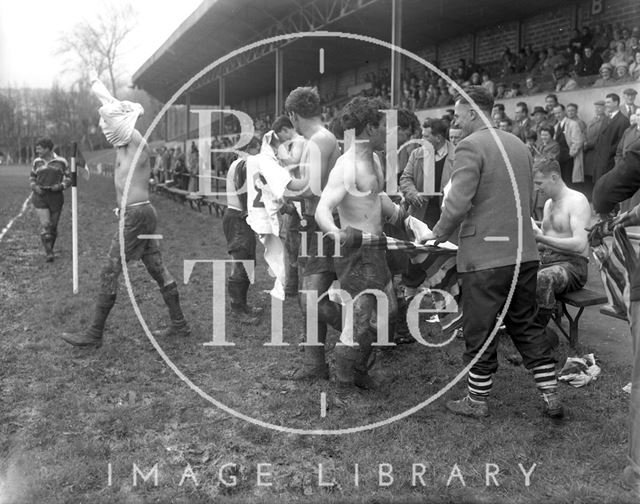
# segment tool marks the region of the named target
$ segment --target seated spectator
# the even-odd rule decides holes
[[[581,54],[583,50],[583,36],[577,28],[572,31],[572,37],[569,41],[569,45],[568,45],[570,49],[573,54]]]
[[[576,80],[569,76],[566,71],[566,67],[562,66],[555,69],[554,75],[556,82],[555,88],[556,92],[569,91],[577,89],[578,87]]]
[[[545,202],[541,229],[532,221],[533,230],[540,254],[540,267],[538,271],[536,295],[538,306],[538,320],[545,327],[555,311],[556,296],[581,289],[587,283],[589,255],[589,246],[586,228],[591,224],[591,209],[586,197],[582,193],[568,188],[562,179],[558,162],[545,158],[538,158],[534,164],[534,188],[549,199]]]
[[[417,99],[415,103],[415,109],[417,110],[421,110],[425,108],[426,108],[426,102],[427,100],[426,91],[423,87],[419,87],[417,93]]]
[[[615,68],[615,78],[616,84],[621,84],[633,81],[628,72],[628,63],[619,63]]]
[[[554,46],[550,46],[547,50],[547,57],[545,61],[543,66],[545,70],[545,73],[549,73],[553,75],[553,73],[558,67],[566,66],[569,62],[562,53],[556,53]]]
[[[613,73],[614,67],[609,63],[603,63],[600,68],[600,76],[595,82],[593,87],[602,87],[614,85],[617,83],[613,77]]]
[[[582,56],[580,53],[573,53],[573,63],[569,66],[568,71],[569,75],[573,77],[579,77],[587,75],[585,72],[584,67]]]
[[[483,70],[482,75],[482,87],[484,87],[493,96],[495,96],[495,91],[496,93],[494,82],[490,80],[490,77],[488,72]]]
[[[506,91],[506,84],[503,82],[499,82],[497,85],[496,93],[495,98],[498,99],[503,99],[507,97],[505,95]]]
[[[634,61],[635,54],[640,48],[639,43],[639,39],[636,37],[631,37],[628,41],[627,46],[626,44],[627,61],[630,62]]]
[[[523,93],[524,96],[529,96],[540,93],[541,89],[539,85],[535,83],[534,77],[530,75],[526,77],[525,83],[525,87]]]
[[[584,55],[582,59],[582,73],[577,75],[597,75],[599,71],[602,64],[602,59],[599,54],[595,53],[591,46],[586,46],[584,49]]]
[[[450,105],[452,105],[454,102],[453,98],[449,92],[446,86],[440,89],[440,94],[438,98],[437,105],[438,107],[442,107]]]
[[[590,44],[589,44],[593,49],[595,53],[600,53],[608,47],[610,42],[608,38],[606,33],[601,24],[596,24],[594,27],[594,31],[592,40]]]
[[[584,26],[582,27],[581,32],[581,46],[583,50],[587,46],[591,44],[593,39],[593,35],[589,27],[590,26]]]
[[[506,47],[501,59],[502,63],[502,75],[504,76],[512,74],[515,72],[516,61],[516,57],[511,52],[509,47]]]
[[[471,75],[470,80],[470,84],[474,86],[482,84],[480,74],[477,72],[473,72]]]
[[[514,98],[522,95],[521,91],[520,90],[520,85],[518,82],[514,81],[511,85],[510,89],[508,89],[505,93],[505,98]]]
[[[438,101],[439,94],[438,93],[436,87],[432,84],[431,83],[428,87],[426,101],[426,108],[430,108],[435,107]]]
[[[615,69],[619,65],[624,64],[628,64],[628,59],[629,59],[624,41],[621,40],[616,43],[615,52],[611,58],[610,58],[609,62]]]
[[[557,141],[553,139],[554,130],[552,126],[544,125],[538,130],[538,140],[537,149],[541,156],[557,161],[560,154],[560,147]]]
[[[636,81],[640,80],[640,49],[634,54],[634,59],[629,68],[629,74],[632,80]]]

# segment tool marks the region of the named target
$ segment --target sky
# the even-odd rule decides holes
[[[70,30],[77,22],[90,21],[99,12],[106,0],[0,0],[0,87],[12,86],[49,87],[56,81],[64,85],[69,84],[72,77],[66,69],[65,58],[54,53],[60,34]],[[198,6],[202,0],[110,0],[113,5],[120,5],[129,2],[138,13],[136,26],[123,45],[121,56],[123,78],[128,81],[133,74],[164,42]]]

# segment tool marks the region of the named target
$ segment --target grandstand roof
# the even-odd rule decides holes
[[[307,27],[361,34],[387,41],[391,40],[391,0],[205,0],[134,74],[133,83],[165,103],[190,78],[211,62],[248,43],[281,33],[312,31]],[[533,2],[515,2],[511,0],[403,0],[403,48],[413,51],[491,26],[526,17],[556,6],[558,0],[537,0]],[[318,48],[325,48],[325,72],[336,73],[390,56],[388,50],[371,44],[337,39],[296,39],[284,50],[284,89],[290,89],[318,76]],[[233,103],[246,97],[263,95],[274,90],[275,72],[275,54],[271,52],[257,57],[244,66],[234,69],[226,77],[226,103]],[[218,80],[205,77],[192,88],[191,104],[212,105],[218,103]]]

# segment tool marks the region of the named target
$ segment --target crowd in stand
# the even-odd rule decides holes
[[[587,26],[574,30],[573,36],[565,47],[548,46],[537,50],[529,43],[516,54],[506,47],[499,62],[483,66],[460,58],[458,66],[440,70],[463,88],[470,85],[481,85],[491,92],[496,100],[531,95],[547,91],[561,92],[589,86],[600,87],[640,81],[640,27],[630,29],[618,26],[596,24],[593,29]],[[425,67],[419,74],[406,68],[401,81],[402,92],[401,109],[418,110],[453,105],[455,89],[437,73]],[[372,84],[363,94],[380,97],[386,101],[390,100],[390,76],[388,68],[376,74],[372,72],[366,75],[365,82]]]

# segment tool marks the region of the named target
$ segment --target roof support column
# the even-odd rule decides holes
[[[187,92],[185,96],[186,108],[186,131],[183,151],[185,154],[186,159],[188,143],[190,131],[190,121],[191,107],[190,92]]]
[[[400,103],[401,85],[401,54],[392,49],[391,56],[391,107],[398,107]],[[392,19],[391,42],[394,47],[402,47],[402,0],[392,0]]]
[[[221,111],[225,108],[226,94],[225,89],[225,85],[226,85],[224,76],[219,76],[219,108]],[[224,134],[224,119],[223,114],[224,113],[220,112],[219,117],[219,134],[220,136]]]
[[[274,118],[278,117],[282,113],[283,107],[283,51],[281,48],[277,48],[275,52],[275,109]]]

